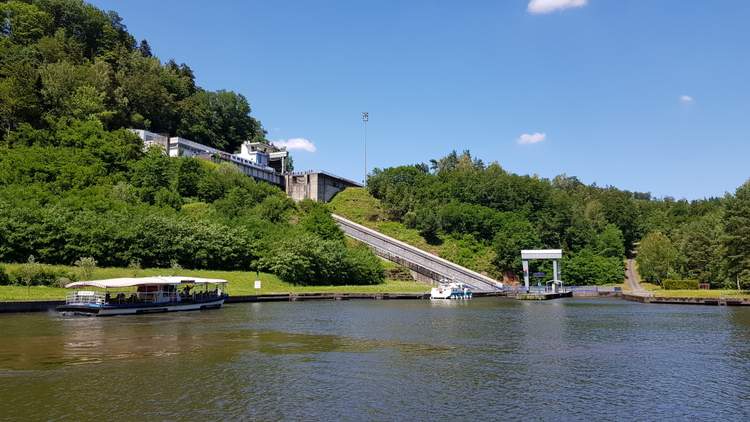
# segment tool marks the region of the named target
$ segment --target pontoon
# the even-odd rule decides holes
[[[102,316],[211,309],[220,308],[227,296],[223,289],[227,280],[177,276],[154,277],[120,278],[101,280],[72,282],[64,287],[77,290],[66,297],[66,304],[57,307],[57,311]],[[86,287],[100,290],[81,289]]]

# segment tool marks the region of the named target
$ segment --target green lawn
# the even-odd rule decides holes
[[[496,270],[492,263],[494,253],[491,247],[485,244],[478,242],[469,235],[463,238],[455,236],[439,235],[440,244],[430,244],[414,229],[409,229],[399,222],[388,221],[384,211],[379,201],[362,188],[348,188],[336,195],[328,205],[330,211],[353,221],[448,260],[471,269],[488,275],[495,278],[499,278],[500,274],[495,274]]]
[[[660,286],[652,283],[642,282],[640,285],[657,297],[682,298],[720,298],[724,297],[741,298],[750,298],[750,291],[740,291],[732,289],[726,289],[704,290],[700,289],[694,290],[665,290]]]
[[[229,295],[244,295],[282,293],[413,293],[429,291],[430,285],[412,281],[386,280],[384,284],[359,286],[355,285],[329,286],[299,286],[281,281],[274,274],[260,273],[261,289],[254,289],[254,281],[257,275],[253,272],[194,270],[148,269],[136,270],[125,268],[97,268],[94,272],[92,279],[105,279],[109,278],[141,276],[178,275],[225,279],[229,281],[228,289]],[[22,286],[0,286],[0,301],[20,300],[63,300],[68,290],[61,288],[34,286],[29,288]],[[7,272],[11,273],[21,264],[3,264]],[[76,271],[76,267],[60,266],[48,266],[59,269],[64,269],[70,272]]]

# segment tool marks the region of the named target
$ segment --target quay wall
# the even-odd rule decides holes
[[[272,294],[229,296],[225,302],[227,304],[257,302],[287,302],[319,300],[429,300],[430,293],[285,293],[281,294]],[[54,310],[57,306],[65,304],[65,301],[2,301],[0,305],[0,313],[43,312]],[[505,292],[476,292],[473,297],[506,296]]]
[[[746,298],[710,298],[688,297],[659,297],[642,295],[624,294],[621,296],[626,300],[650,304],[667,304],[690,305],[723,306],[750,306],[750,299]]]

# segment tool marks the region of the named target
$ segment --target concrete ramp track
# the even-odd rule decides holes
[[[461,282],[471,287],[474,292],[491,292],[502,290],[503,285],[496,280],[451,262],[432,254],[366,227],[334,214],[333,218],[345,234],[367,245],[379,256],[390,261],[400,264],[425,277],[435,281],[452,281]]]

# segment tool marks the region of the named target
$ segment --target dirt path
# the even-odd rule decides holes
[[[636,263],[634,259],[627,259],[626,276],[626,284],[630,289],[632,294],[639,295],[644,295],[651,296],[652,294],[640,285],[640,277],[636,267]]]

